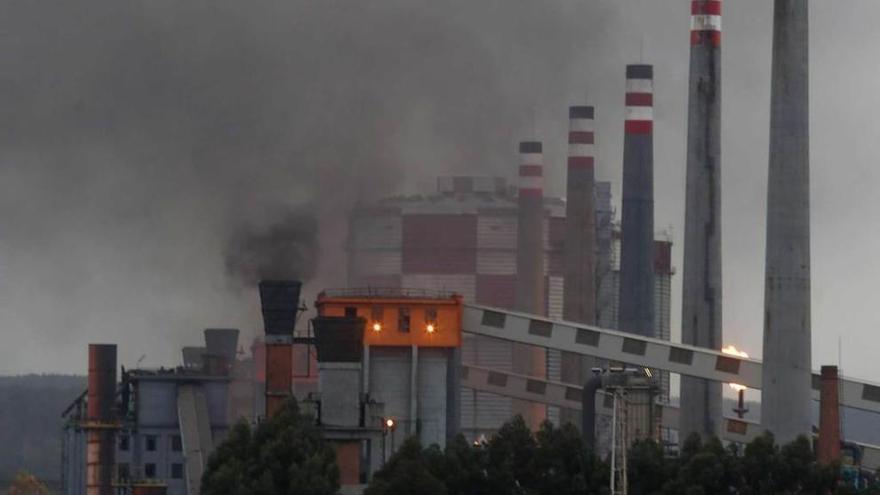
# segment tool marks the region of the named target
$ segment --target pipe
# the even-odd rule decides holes
[[[596,392],[603,388],[603,378],[600,373],[596,373],[586,381],[583,388],[582,401],[582,435],[584,446],[588,451],[595,452],[596,448],[595,434],[596,426]]]

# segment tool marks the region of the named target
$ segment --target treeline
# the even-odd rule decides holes
[[[0,421],[0,487],[6,486],[13,481],[20,470],[26,470],[56,487],[60,481],[62,410],[84,391],[87,385],[85,377],[62,375],[25,375],[0,377],[0,410],[2,414]]]
[[[435,446],[423,448],[415,438],[409,438],[374,477],[364,495],[556,495],[609,494],[610,465],[584,449],[578,430],[570,425],[558,428],[547,422],[534,435],[521,418],[514,418],[485,444],[470,444],[460,435],[443,450]],[[652,441],[637,442],[628,452],[628,486],[630,495],[717,495],[880,494],[880,486],[874,485],[857,490],[842,483],[839,466],[821,466],[815,459],[810,442],[804,437],[781,447],[776,444],[772,435],[765,434],[744,447],[724,446],[717,438],[703,444],[698,436],[687,438],[678,457],[666,456],[660,445]]]

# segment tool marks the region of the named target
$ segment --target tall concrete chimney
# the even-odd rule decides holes
[[[596,230],[594,148],[595,139],[594,106],[571,106],[569,110],[569,120],[566,207],[564,266],[563,319],[570,321],[591,324],[596,324],[596,280],[597,234]],[[595,360],[586,359],[575,353],[563,352],[561,356],[561,381],[581,385]],[[561,423],[581,424],[577,411],[563,409],[561,413]]]
[[[691,35],[687,164],[682,316],[682,343],[718,350],[722,347],[721,189],[721,18],[722,1],[718,0],[694,0],[691,5]],[[722,416],[722,383],[685,376],[681,376],[680,436],[682,440],[695,431],[705,436],[720,436]]]
[[[117,420],[115,403],[116,389],[117,346],[112,344],[89,344],[89,353],[87,403],[87,415],[84,427],[87,433],[86,495],[113,495],[115,491],[112,482],[114,475]]]
[[[769,170],[768,185],[763,358],[762,399],[762,426],[773,433],[780,443],[791,442],[797,435],[811,435],[811,343],[809,173],[808,0],[775,0],[772,69]]]
[[[626,71],[626,111],[622,197],[622,227],[620,268],[619,325],[620,330],[650,337],[655,337],[654,318],[654,259],[653,250],[654,238],[653,165],[653,65],[628,65]]]
[[[543,204],[543,154],[541,142],[528,141],[519,143],[520,162],[519,174],[517,254],[516,309],[529,314],[542,315],[546,313],[544,252],[545,211]],[[546,377],[546,352],[541,348],[520,344],[513,344],[512,348],[514,372],[535,377]],[[514,401],[514,412],[523,416],[529,426],[535,430],[546,417],[546,407],[540,404],[524,401]]]
[[[839,401],[839,379],[837,366],[821,366],[820,398],[820,412],[817,456],[820,463],[827,465],[839,460],[841,456],[840,406]]]

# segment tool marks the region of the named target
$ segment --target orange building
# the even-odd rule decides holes
[[[322,292],[315,303],[319,316],[332,316],[363,317],[367,322],[364,338],[364,346],[406,346],[456,348],[461,347],[462,296],[434,291],[403,289],[365,289],[331,290]]]

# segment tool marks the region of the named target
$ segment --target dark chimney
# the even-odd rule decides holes
[[[299,300],[302,284],[298,281],[276,281],[261,281],[259,285],[262,313],[264,321],[266,354],[265,387],[267,417],[273,416],[292,395],[292,376],[293,372],[292,353],[293,334],[299,307]]]
[[[298,281],[267,280],[259,282],[262,314],[264,322],[264,330],[267,335],[292,335],[293,333],[299,309],[299,302],[302,284]]]

